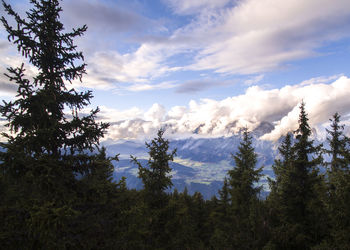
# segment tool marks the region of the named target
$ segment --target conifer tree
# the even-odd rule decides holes
[[[340,122],[340,115],[336,112],[331,120],[331,129],[325,129],[329,135],[326,140],[329,142],[330,149],[325,152],[331,156],[331,161],[327,163],[328,167],[328,192],[329,196],[328,205],[329,214],[331,219],[331,241],[329,247],[340,249],[346,249],[350,247],[350,241],[348,236],[350,233],[350,177],[350,163],[349,159],[350,151],[348,143],[350,139],[344,135],[344,125],[339,124]]]
[[[319,171],[318,167],[323,163],[322,152],[322,145],[314,146],[314,140],[311,139],[311,130],[309,124],[304,102],[302,102],[300,107],[299,124],[299,128],[294,132],[296,136],[296,141],[293,147],[293,150],[295,154],[294,166],[294,170],[291,181],[295,184],[294,193],[290,198],[290,208],[294,209],[289,211],[289,214],[296,224],[301,227],[300,234],[297,236],[296,243],[302,243],[303,246],[307,246],[312,244],[316,244],[324,238],[327,228],[327,219],[323,215],[325,214],[323,201],[324,183],[323,175],[319,175]]]
[[[243,138],[238,148],[238,152],[234,155],[232,155],[236,165],[233,169],[228,172],[229,176],[228,183],[229,181],[231,201],[233,207],[238,210],[241,208],[246,211],[248,211],[240,206],[240,204],[244,205],[248,205],[250,197],[256,199],[262,187],[254,185],[260,180],[262,168],[255,169],[257,161],[257,155],[254,151],[252,144],[252,138],[246,127],[243,131]]]
[[[289,212],[289,206],[288,202],[289,196],[294,191],[294,187],[290,181],[291,176],[293,171],[293,164],[294,154],[292,150],[292,134],[288,133],[283,140],[279,148],[279,158],[274,160],[275,161],[272,167],[275,177],[274,179],[270,178],[268,179],[271,191],[268,197],[267,201],[269,209],[269,222],[271,234],[271,238],[269,243],[267,249],[277,249],[279,248],[276,246],[283,247],[287,246],[289,239],[290,235],[289,234],[287,220],[286,216]]]
[[[288,173],[288,171],[291,171],[291,163],[293,159],[292,144],[292,136],[289,132],[282,142],[282,143],[278,149],[280,156],[280,158],[275,160],[275,161],[272,167],[273,171],[274,171],[275,177],[274,179],[269,178],[269,183],[271,190],[270,197],[274,195],[279,195],[282,191],[280,186],[282,181]]]
[[[256,170],[257,156],[252,145],[252,138],[246,127],[243,131],[243,138],[238,148],[238,152],[234,155],[232,155],[236,165],[233,169],[228,172],[228,179],[231,208],[233,216],[233,220],[232,224],[234,228],[232,237],[232,248],[250,249],[258,247],[255,245],[257,241],[255,229],[255,223],[259,221],[255,217],[255,207],[258,203],[258,196],[263,186],[258,186],[257,184],[261,177],[262,167],[257,169]]]
[[[271,182],[272,191],[269,198],[269,201],[275,212],[276,218],[273,219],[272,228],[272,238],[270,244],[277,249],[306,249],[319,244],[326,235],[327,221],[325,214],[323,199],[324,191],[324,181],[322,177],[319,173],[318,167],[322,163],[321,146],[314,146],[314,142],[311,138],[311,130],[309,124],[304,102],[302,102],[300,107],[299,126],[295,133],[295,143],[291,146],[291,136],[288,134],[279,149],[283,160],[277,160],[273,168],[276,176],[276,180]]]
[[[7,119],[10,133],[2,133],[8,142],[0,144],[4,151],[0,155],[1,181],[6,195],[0,212],[4,215],[5,223],[13,226],[3,228],[0,235],[1,245],[16,248],[24,246],[30,248],[63,249],[80,245],[77,234],[79,230],[74,225],[76,219],[84,212],[77,207],[80,193],[84,192],[76,175],[85,176],[95,168],[104,168],[110,172],[110,164],[94,164],[101,161],[104,154],[86,154],[86,151],[94,151],[109,124],[94,121],[99,109],[92,110],[90,114],[83,116],[78,112],[88,105],[92,96],[92,92],[78,92],[68,86],[74,80],[81,80],[86,71],[82,53],[76,50],[73,39],[82,35],[87,30],[86,25],[66,33],[60,19],[61,8],[58,0],[30,0],[33,8],[26,12],[26,17],[22,18],[12,7],[3,0],[2,4],[9,17],[17,24],[13,26],[3,16],[1,20],[8,34],[8,40],[17,46],[18,51],[36,68],[38,73],[32,78],[27,76],[24,64],[16,68],[10,67],[7,74],[8,80],[18,85],[17,95],[15,99],[0,106],[0,114]],[[71,116],[64,111],[71,110]],[[15,215],[10,211],[16,211]]]
[[[164,133],[164,129],[159,129],[156,137],[150,143],[146,143],[146,146],[149,150],[149,155],[148,166],[144,166],[138,161],[136,157],[131,156],[133,162],[138,166],[139,172],[139,177],[143,181],[144,188],[142,191],[146,211],[145,216],[148,217],[147,223],[148,231],[144,233],[146,238],[145,245],[149,248],[155,248],[164,247],[169,240],[169,236],[165,230],[165,226],[167,219],[167,213],[166,209],[168,204],[169,197],[166,190],[172,186],[171,176],[170,175],[171,169],[169,165],[169,161],[173,161],[174,157],[176,154],[176,149],[169,153],[168,154],[169,146],[169,141],[163,137]]]
[[[344,126],[344,125],[339,124],[341,116],[337,113],[336,112],[333,116],[333,119],[330,119],[331,123],[331,129],[326,129],[326,130],[330,137],[327,137],[327,140],[331,149],[327,150],[326,151],[327,154],[331,155],[331,162],[328,163],[331,172],[335,172],[339,170],[344,170],[348,168],[348,164],[347,159],[349,158],[348,151],[346,147],[349,139],[343,134]]]
[[[171,179],[170,173],[171,169],[169,165],[169,161],[173,161],[173,159],[176,154],[176,148],[170,153],[168,153],[169,147],[169,141],[163,138],[165,130],[161,129],[157,132],[157,137],[153,139],[150,143],[146,143],[146,146],[149,150],[149,155],[148,166],[142,166],[141,164],[135,157],[131,156],[133,162],[138,165],[139,173],[139,177],[142,180],[147,201],[149,201],[152,207],[160,208],[165,205],[162,202],[165,196],[165,191],[173,185]]]
[[[214,248],[226,249],[231,247],[232,243],[230,239],[233,234],[232,229],[233,213],[231,207],[231,199],[229,191],[229,186],[227,178],[225,177],[223,187],[219,191],[219,200],[215,201],[215,206],[210,216],[211,222],[212,227],[213,225],[213,232],[210,239],[211,246]]]

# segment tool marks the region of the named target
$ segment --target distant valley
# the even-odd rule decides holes
[[[186,186],[189,193],[200,192],[206,199],[210,199],[213,195],[217,195],[218,191],[221,187],[228,170],[234,168],[234,162],[231,155],[236,153],[242,137],[238,134],[230,137],[208,138],[197,138],[191,137],[186,139],[174,140],[170,140],[170,149],[177,148],[177,155],[175,159],[171,164],[173,170],[171,174],[173,183],[175,188],[182,192]],[[107,153],[110,155],[120,154],[120,161],[115,163],[114,179],[118,180],[125,176],[129,188],[134,188],[138,189],[142,188],[142,184],[138,176],[138,167],[130,162],[130,155],[137,156],[140,161],[143,165],[147,165],[148,156],[147,149],[144,142],[132,141],[121,141],[107,146]],[[277,154],[278,143],[260,140],[257,138],[273,129],[272,125],[266,123],[260,126],[252,132],[255,151],[258,155],[258,162],[257,167],[264,166],[263,171],[264,176],[259,184],[264,185],[265,194],[268,191],[267,176],[273,176],[273,172],[271,168],[274,159]]]

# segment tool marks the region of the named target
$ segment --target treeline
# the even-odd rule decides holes
[[[328,148],[315,144],[312,139],[304,102],[300,105],[299,129],[286,135],[279,149],[280,153],[273,166],[275,178],[269,180],[271,192],[266,199],[259,198],[262,188],[259,184],[262,168],[257,166],[257,158],[249,132],[245,128],[238,151],[233,157],[236,165],[228,173],[218,197],[205,201],[200,193],[190,195],[186,192],[167,192],[172,185],[169,163],[176,154],[176,150],[169,153],[169,141],[163,138],[164,130],[159,130],[156,138],[146,145],[149,151],[149,163],[144,166],[133,156],[132,161],[138,166],[139,176],[143,183],[143,190],[129,190],[124,179],[117,183],[113,182],[113,161],[118,161],[118,156],[108,157],[104,149],[98,146],[99,139],[106,133],[109,124],[96,122],[97,109],[84,116],[79,111],[88,105],[92,96],[91,91],[79,92],[68,88],[68,83],[74,80],[80,80],[85,72],[85,64],[79,64],[83,59],[82,53],[77,51],[72,39],[86,32],[86,26],[65,33],[59,18],[61,10],[58,0],[30,0],[34,7],[27,12],[26,18],[22,18],[3,0],[4,9],[17,25],[12,27],[3,16],[2,22],[9,35],[9,39],[37,70],[37,75],[26,79],[24,66],[8,69],[7,78],[18,86],[18,93],[14,101],[2,103],[0,113],[8,121],[7,126],[11,133],[2,133],[7,143],[1,143],[0,162],[0,249],[350,249],[350,140],[343,134],[344,126],[340,124],[340,115],[334,114],[328,133]],[[71,116],[66,116],[67,110],[71,110]],[[328,156],[329,161],[324,161],[323,156]]]

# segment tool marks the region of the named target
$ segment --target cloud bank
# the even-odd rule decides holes
[[[299,107],[302,100],[306,103],[306,110],[309,115],[309,122],[312,127],[318,126],[327,122],[336,111],[345,116],[350,112],[350,78],[342,76],[333,81],[332,78],[314,78],[296,85],[288,85],[278,89],[265,90],[258,86],[251,86],[241,95],[220,100],[203,99],[198,102],[191,100],[187,106],[175,106],[167,111],[161,104],[155,104],[145,112],[137,108],[123,112],[102,107],[100,119],[112,123],[107,138],[112,140],[150,138],[154,136],[157,129],[165,127],[169,136],[177,137],[194,135],[215,137],[219,136],[229,136],[238,132],[243,127],[253,130],[263,122],[270,122],[276,126],[270,133],[263,135],[261,139],[270,140],[276,140],[290,131],[294,131],[298,125]]]

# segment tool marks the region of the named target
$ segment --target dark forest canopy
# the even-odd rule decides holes
[[[313,141],[304,102],[300,106],[300,113],[297,130],[286,135],[279,149],[279,156],[272,167],[276,178],[269,181],[271,191],[265,200],[260,198],[261,187],[257,185],[261,177],[262,166],[257,166],[257,158],[249,131],[245,128],[237,154],[232,155],[235,164],[229,172],[217,197],[205,201],[200,193],[189,195],[186,189],[181,193],[176,190],[170,193],[165,191],[172,185],[170,164],[177,151],[169,152],[169,141],[164,137],[164,130],[159,130],[157,137],[146,145],[149,153],[149,163],[142,166],[134,156],[131,160],[139,166],[139,177],[143,183],[143,190],[128,190],[124,179],[117,183],[113,182],[113,166],[111,161],[119,159],[107,157],[104,147],[99,147],[99,142],[108,128],[108,124],[95,122],[98,109],[85,116],[80,114],[80,110],[88,105],[92,96],[91,92],[78,92],[67,85],[74,79],[82,80],[85,70],[84,57],[74,44],[74,39],[85,34],[86,26],[65,33],[59,17],[62,10],[58,0],[31,0],[33,8],[28,11],[25,18],[18,15],[9,4],[2,0],[6,13],[18,24],[12,27],[4,17],[0,19],[8,33],[8,38],[39,72],[33,79],[26,78],[24,65],[8,69],[7,78],[18,86],[17,96],[14,101],[2,103],[0,113],[6,120],[10,133],[2,134],[8,141],[0,145],[4,149],[0,154],[0,246],[5,249],[324,249],[350,249],[350,140],[343,132],[344,128],[337,113],[332,117],[327,139],[331,148],[327,150]],[[73,117],[67,117],[63,111],[68,107]],[[326,168],[326,172],[318,171],[321,166]],[[324,155],[329,156],[329,163],[324,160]]]

